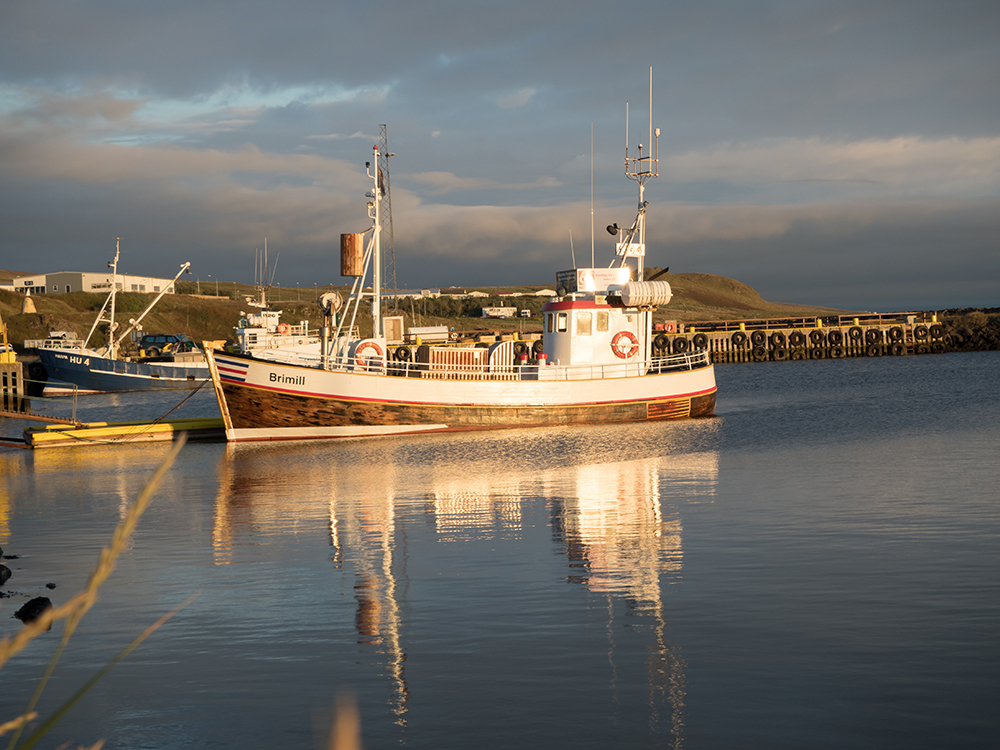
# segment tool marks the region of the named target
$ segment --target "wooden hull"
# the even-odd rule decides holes
[[[230,441],[358,437],[535,426],[659,420],[709,416],[714,413],[716,389],[713,366],[630,377],[565,380],[452,380],[324,370],[214,353],[212,373]]]

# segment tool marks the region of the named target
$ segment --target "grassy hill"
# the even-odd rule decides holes
[[[847,311],[764,301],[754,289],[733,279],[707,274],[668,274],[658,277],[670,283],[674,294],[671,304],[654,313],[654,321],[675,320],[687,322],[828,315]],[[250,311],[243,297],[253,295],[253,288],[224,281],[219,283],[220,297],[203,293],[216,290],[203,283],[197,296],[195,282],[177,282],[177,295],[166,295],[142,322],[146,333],[188,333],[195,341],[229,339],[242,311]],[[538,313],[546,298],[527,296],[511,298],[509,293],[532,293],[546,286],[479,287],[475,289],[495,296],[465,300],[445,299],[404,300],[396,310],[394,303],[385,304],[384,314],[402,314],[406,325],[449,325],[459,331],[540,330],[539,318],[503,320],[481,318],[481,306],[514,306]],[[102,294],[80,293],[31,296],[37,312],[21,314],[23,296],[0,290],[0,314],[7,325],[11,343],[20,348],[24,340],[46,338],[50,330],[70,330],[85,338],[106,297]],[[271,290],[267,298],[273,308],[282,310],[284,322],[309,321],[311,326],[320,327],[322,318],[316,299],[331,287]],[[123,327],[145,307],[154,295],[127,292],[117,295],[117,319]],[[104,344],[103,332],[96,332],[91,344]],[[21,275],[0,270],[0,279]],[[370,321],[360,321],[362,331],[370,326]],[[338,288],[346,298],[346,287]]]

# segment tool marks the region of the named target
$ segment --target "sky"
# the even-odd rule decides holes
[[[254,281],[255,257],[265,243],[280,287],[339,284],[339,234],[368,229],[365,165],[386,126],[397,288],[553,284],[558,270],[613,262],[613,240],[603,227],[632,223],[638,188],[624,174],[627,102],[629,147],[648,142],[651,70],[653,127],[659,128],[659,177],[647,182],[647,265],[730,277],[750,285],[767,300],[882,312],[1000,306],[1000,4],[996,0],[716,1],[506,0],[502,3],[447,0],[392,2],[177,0],[3,0],[0,11],[0,268],[26,272],[95,271],[106,267],[121,237],[120,272],[170,277],[188,260],[198,281]]]

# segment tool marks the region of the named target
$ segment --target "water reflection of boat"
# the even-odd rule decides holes
[[[370,241],[364,250],[362,234],[342,235],[342,274],[355,278],[352,293],[342,314],[328,305],[320,355],[284,352],[252,356],[209,352],[209,361],[229,441],[355,437],[549,425],[647,421],[709,416],[714,412],[716,393],[714,370],[707,350],[672,355],[657,347],[652,328],[652,310],[669,302],[672,295],[668,282],[644,278],[646,200],[642,200],[645,181],[658,175],[658,149],[644,155],[640,144],[638,156],[626,158],[626,174],[639,185],[639,209],[630,229],[609,228],[617,235],[617,268],[576,268],[557,275],[558,295],[543,306],[543,338],[529,351],[523,342],[499,341],[485,348],[461,344],[397,348],[391,357],[381,311],[380,173],[366,165],[374,186],[369,193]],[[361,339],[352,333],[363,302],[372,304],[373,336]],[[369,270],[373,273],[370,290],[365,286]]]
[[[406,667],[409,650],[407,613],[426,608],[427,601],[413,601],[414,591],[426,591],[426,560],[414,569],[408,552],[416,537],[426,534],[462,555],[462,545],[522,544],[547,511],[553,534],[546,534],[562,564],[565,580],[584,584],[608,619],[608,662],[613,670],[623,669],[621,636],[612,635],[626,618],[633,625],[643,621],[647,671],[639,678],[650,697],[649,718],[676,736],[682,735],[685,693],[684,660],[669,631],[669,584],[680,579],[683,558],[680,502],[712,500],[719,468],[715,453],[657,455],[601,461],[601,456],[613,456],[616,429],[588,428],[582,431],[546,430],[535,436],[546,459],[507,460],[524,434],[473,433],[421,442],[426,453],[414,454],[409,441],[353,442],[338,445],[336,455],[321,450],[229,444],[221,462],[213,537],[216,564],[229,564],[254,543],[254,538],[271,533],[300,533],[304,525],[328,532],[331,569],[344,572],[354,598],[353,625],[359,650],[380,655],[390,691],[390,706],[399,725],[405,724],[413,688]],[[669,450],[675,437],[663,427],[637,425],[624,428],[626,439],[644,433],[646,446]],[[563,450],[572,451],[579,437],[583,464],[566,466]],[[275,492],[295,475],[295,493]],[[639,443],[621,451],[643,452]],[[588,454],[586,442],[599,448]]]

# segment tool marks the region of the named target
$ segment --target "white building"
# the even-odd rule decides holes
[[[41,294],[46,293],[51,294],[77,292],[105,293],[111,290],[112,275],[105,273],[67,272],[22,276],[13,278],[14,291],[21,293]],[[165,289],[167,293],[174,293],[173,280],[169,279],[121,274],[117,274],[117,287],[119,291],[130,292],[159,293]]]

